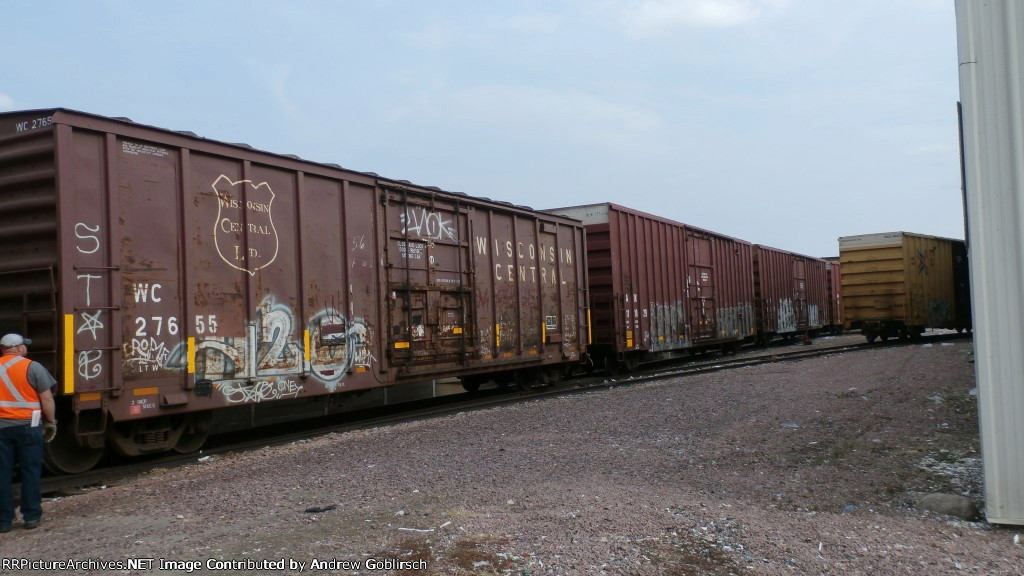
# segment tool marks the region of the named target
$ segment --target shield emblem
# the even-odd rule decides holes
[[[254,276],[257,271],[276,261],[279,246],[277,232],[272,219],[272,208],[275,195],[268,182],[255,183],[250,180],[233,181],[225,175],[220,175],[212,185],[219,209],[214,225],[214,241],[221,259],[232,268],[244,271]]]

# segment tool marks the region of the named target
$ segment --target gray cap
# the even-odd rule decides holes
[[[31,340],[15,333],[10,333],[3,336],[0,340],[0,347],[5,348],[11,348],[22,344],[31,345]]]

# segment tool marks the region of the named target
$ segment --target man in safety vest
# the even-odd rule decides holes
[[[21,485],[20,509],[25,529],[38,528],[42,516],[41,493],[41,477],[44,439],[48,443],[56,434],[55,404],[51,389],[56,381],[45,367],[24,357],[32,341],[17,334],[7,334],[0,339],[0,447],[0,533],[10,532],[15,516],[13,493],[13,472],[16,463],[20,465]]]

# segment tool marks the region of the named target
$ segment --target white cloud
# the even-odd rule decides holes
[[[661,129],[661,119],[655,114],[643,109],[617,104],[580,91],[563,91],[525,86],[487,85],[450,93],[448,111],[477,123],[502,124],[510,130],[522,129],[543,134],[554,140],[564,139],[611,144],[619,144],[632,137],[651,134]]]
[[[14,99],[4,93],[0,93],[0,110],[14,110]]]
[[[784,10],[792,0],[640,0],[630,2],[622,8],[622,12],[627,31],[630,35],[638,37],[649,37],[660,36],[680,28],[726,28],[747,25]]]

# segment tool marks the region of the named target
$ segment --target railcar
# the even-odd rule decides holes
[[[844,330],[844,322],[841,287],[842,267],[838,257],[829,257],[824,259],[826,270],[828,313],[826,327],[829,332],[833,334],[842,334]]]
[[[965,241],[905,232],[890,232],[841,237],[839,241],[840,259],[842,267],[842,292],[846,329],[859,329],[869,342],[896,337],[907,339],[921,335],[927,329],[954,329],[960,332],[971,329],[970,287],[966,245]]]
[[[778,337],[789,339],[799,336],[814,336],[827,324],[827,313],[829,306],[825,260],[761,245],[753,245],[753,273],[757,319],[757,337],[759,342],[768,343]]]
[[[31,354],[57,376],[59,437],[46,447],[46,464],[55,471],[74,472],[91,468],[108,448],[129,456],[166,450],[193,451],[223,422],[236,428],[343,409],[357,393],[438,378],[459,377],[470,390],[485,380],[510,381],[554,378],[584,357],[587,333],[586,255],[583,225],[561,216],[282,155],[113,118],[62,109],[0,113],[0,235],[6,248],[0,255],[0,328],[33,338]]]
[[[684,356],[711,349],[735,350],[755,336],[751,249],[748,242],[611,203],[555,208],[548,211],[581,221],[586,228],[592,336],[588,352],[595,363],[614,369],[632,369],[642,362]]]

